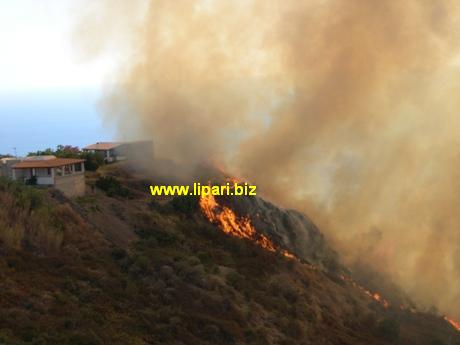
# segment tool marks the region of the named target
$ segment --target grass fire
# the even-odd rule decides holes
[[[263,248],[271,252],[278,252],[288,258],[294,259],[296,257],[286,250],[282,250],[277,246],[266,236],[256,231],[249,218],[245,217],[238,217],[233,210],[226,206],[219,205],[216,199],[213,195],[201,195],[199,202],[200,208],[209,221],[217,225],[224,232],[230,235],[253,241]]]

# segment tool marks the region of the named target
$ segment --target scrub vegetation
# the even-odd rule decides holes
[[[117,186],[127,189],[132,197],[126,199],[106,192],[100,182],[91,194],[75,200],[67,200],[57,192],[0,180],[0,287],[0,343],[9,345],[42,344],[76,345],[129,344],[342,344],[409,344],[415,338],[418,344],[431,344],[435,339],[440,344],[459,344],[460,337],[441,317],[432,314],[414,314],[385,309],[360,291],[321,271],[267,251],[250,241],[227,236],[204,218],[193,198],[152,201],[148,194],[132,188],[142,185],[126,177],[117,179]]]

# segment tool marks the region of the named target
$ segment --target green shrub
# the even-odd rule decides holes
[[[170,214],[174,212],[174,209],[171,203],[172,202],[165,203],[161,203],[156,200],[153,199],[148,202],[148,208],[152,210],[154,210],[160,213],[161,214]]]
[[[170,232],[160,231],[153,231],[152,233],[154,238],[155,238],[160,246],[166,246],[174,244],[177,240],[177,236],[174,234]]]
[[[240,290],[244,287],[245,283],[245,280],[243,276],[242,276],[238,273],[234,271],[227,273],[226,279],[227,283],[234,288],[238,290]]]
[[[8,247],[20,249],[24,245],[41,251],[50,252],[59,249],[62,241],[64,226],[62,220],[64,217],[57,213],[60,207],[51,205],[45,197],[45,191],[18,183],[18,182],[0,179],[0,214],[0,241]]]
[[[95,171],[101,166],[105,164],[103,157],[100,154],[88,152],[82,152],[80,156],[81,159],[85,159],[85,170],[90,171]]]
[[[24,210],[31,211],[39,208],[43,206],[44,202],[43,191],[28,186],[24,186],[23,184],[4,178],[0,178],[0,192],[5,192],[4,197],[11,201],[13,201],[16,207]]]
[[[86,208],[91,211],[95,212],[100,211],[100,206],[99,208],[98,202],[95,196],[93,195],[87,195],[83,196],[76,198],[76,202],[81,206]]]
[[[26,185],[31,185],[33,186],[37,185],[37,178],[36,176],[32,176],[32,177],[26,180]]]
[[[146,256],[140,255],[135,258],[135,263],[134,263],[139,270],[143,272],[144,272],[148,269],[149,265],[149,260]]]
[[[119,181],[113,177],[107,176],[109,177],[101,177],[95,182],[96,187],[104,191],[105,191],[108,196],[113,197],[117,196],[119,197],[126,198],[130,196],[130,192],[127,188],[123,187]]]
[[[174,197],[171,202],[171,205],[174,211],[189,215],[190,215],[196,211],[198,207],[198,198],[195,196],[177,196],[179,197]]]
[[[67,145],[58,145],[54,154],[56,157],[65,158],[80,158],[81,152],[79,148],[75,146]]]

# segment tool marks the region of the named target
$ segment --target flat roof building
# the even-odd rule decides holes
[[[107,163],[124,160],[132,160],[140,162],[140,161],[153,159],[153,142],[148,140],[143,141],[119,142],[100,142],[84,147],[82,151],[86,152],[97,153],[101,155]]]
[[[53,186],[57,189],[63,192],[63,194],[69,197],[84,196],[85,190],[84,159],[58,158],[54,156],[37,156],[35,157],[28,157],[24,160],[17,163],[12,166],[12,179],[25,182],[35,179],[37,185],[48,186]]]

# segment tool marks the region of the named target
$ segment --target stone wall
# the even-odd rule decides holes
[[[55,188],[61,191],[65,196],[70,197],[74,197],[83,196],[85,193],[85,178],[84,173],[75,174],[63,176],[55,176]]]

